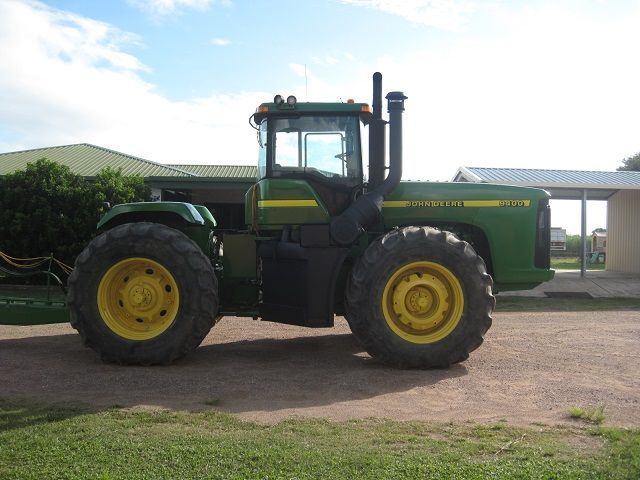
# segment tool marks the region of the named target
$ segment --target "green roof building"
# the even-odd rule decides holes
[[[75,144],[4,153],[0,153],[0,175],[5,175],[26,168],[27,164],[43,158],[68,166],[72,172],[88,179],[96,176],[103,168],[110,167],[121,170],[123,175],[140,175],[151,189],[153,200],[183,201],[205,205],[213,212],[219,225],[225,228],[238,228],[244,225],[244,193],[255,183],[257,174],[256,166],[175,164],[166,165],[90,144]]]

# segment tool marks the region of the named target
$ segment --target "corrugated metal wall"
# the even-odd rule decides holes
[[[608,228],[606,268],[607,270],[640,274],[640,190],[622,190],[608,198],[607,220]]]

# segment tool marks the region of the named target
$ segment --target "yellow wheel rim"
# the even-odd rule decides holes
[[[167,269],[158,262],[145,258],[128,258],[113,265],[103,276],[98,287],[97,296],[98,307],[103,320],[109,329],[119,336],[129,340],[143,341],[157,337],[171,326],[176,318],[179,306],[179,292],[176,281]]]
[[[406,264],[395,272],[385,284],[382,301],[383,314],[388,325],[398,336],[412,343],[425,344],[437,342],[449,335],[456,327],[461,319],[464,308],[464,294],[459,280],[451,271],[438,263],[422,261]]]

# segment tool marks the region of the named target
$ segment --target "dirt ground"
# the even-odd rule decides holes
[[[566,414],[568,407],[606,405],[606,425],[640,426],[640,311],[588,312],[497,313],[483,345],[465,362],[447,370],[401,371],[382,366],[365,354],[350,334],[344,319],[338,319],[335,329],[315,330],[235,318],[222,319],[195,353],[169,367],[125,367],[103,364],[92,351],[83,347],[75,331],[68,325],[20,327],[0,326],[0,398],[32,398],[58,402],[84,403],[99,407],[122,406],[149,406],[176,409],[215,409],[234,413],[244,418],[270,424],[291,416],[323,417],[338,420],[376,416],[404,420],[495,422],[502,419],[519,425],[537,422],[552,424],[572,422]]]

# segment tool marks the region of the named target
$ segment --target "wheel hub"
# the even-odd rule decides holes
[[[463,292],[460,283],[453,273],[442,265],[432,262],[414,262],[398,269],[387,282],[383,294],[383,311],[388,325],[400,336],[414,343],[430,343],[440,340],[453,331],[462,314],[464,302]]]
[[[156,261],[144,258],[128,258],[117,263],[107,270],[102,279],[98,288],[98,307],[106,326],[119,336],[131,340],[149,340],[159,335],[171,326],[177,315],[179,304],[179,297],[177,285],[173,277],[167,269]]]
[[[129,296],[130,303],[136,308],[143,309],[153,302],[153,297],[151,291],[147,288],[143,286],[137,286],[133,288]]]

